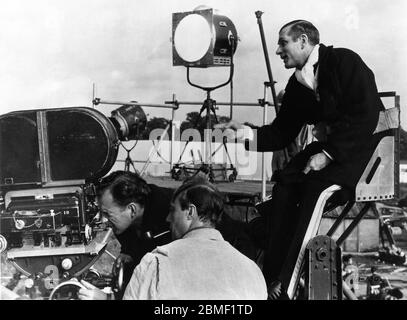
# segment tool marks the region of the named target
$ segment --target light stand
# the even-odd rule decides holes
[[[120,144],[127,153],[127,158],[126,156],[125,162],[124,171],[128,172],[130,171],[130,167],[131,165],[135,173],[139,173],[137,169],[136,169],[133,161],[130,156],[131,151],[136,147],[138,140],[137,140],[133,146],[129,149],[128,149],[124,146],[122,142]]]
[[[213,168],[212,162],[212,158],[221,147],[217,148],[213,153],[211,152],[212,136],[211,132],[212,128],[211,112],[213,113],[216,123],[218,123],[217,117],[215,109],[216,101],[211,98],[211,92],[217,89],[225,86],[231,83],[234,73],[233,54],[233,50],[232,48],[231,60],[229,67],[229,77],[227,81],[216,86],[210,87],[206,87],[195,84],[190,79],[190,67],[187,65],[187,82],[192,86],[200,89],[206,91],[207,96],[206,97],[201,108],[194,127],[196,128],[203,112],[206,111],[206,127],[204,140],[205,142],[205,156],[202,165],[198,168],[192,168],[182,167],[178,164],[175,164],[171,170],[172,177],[177,180],[180,178],[181,172],[196,171],[195,175],[201,172],[208,174],[209,180],[213,183],[215,178],[214,171],[217,170],[232,170],[232,173],[229,177],[229,181],[232,182],[236,179],[237,171],[233,165],[226,145],[226,137],[223,138],[222,144],[225,149],[227,155],[230,162],[230,168],[218,169]],[[188,140],[179,158],[179,163],[186,148],[186,147],[191,140]],[[232,47],[233,47],[234,40],[231,36]]]

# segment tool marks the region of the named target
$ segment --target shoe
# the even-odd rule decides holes
[[[283,288],[281,282],[278,280],[274,281],[268,286],[268,300],[290,300],[286,292]]]
[[[282,289],[281,282],[277,280],[275,281],[273,281],[268,287],[268,300],[278,300],[278,299],[281,295]]]

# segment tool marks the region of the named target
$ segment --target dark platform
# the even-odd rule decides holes
[[[227,196],[230,203],[236,205],[243,204],[249,202],[251,206],[261,200],[262,186],[261,181],[255,181],[237,180],[233,182],[216,182],[214,183],[220,192]],[[157,185],[161,187],[169,188],[174,190],[179,187],[182,183],[182,181],[177,181],[168,177],[145,177],[145,180],[149,183]],[[272,182],[266,182],[266,196],[271,195],[273,184]]]

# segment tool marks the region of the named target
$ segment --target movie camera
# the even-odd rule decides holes
[[[0,116],[0,250],[19,272],[26,277],[26,290],[31,289],[37,292],[34,296],[48,297],[54,299],[75,299],[75,280],[84,277],[102,287],[110,284],[113,287],[120,288],[120,272],[111,279],[103,279],[89,269],[104,252],[112,231],[101,219],[96,201],[95,186],[99,179],[109,172],[116,160],[120,141],[138,139],[146,125],[146,116],[141,106],[123,106],[112,112],[111,117],[107,117],[95,109],[84,107],[33,110],[13,112]]]

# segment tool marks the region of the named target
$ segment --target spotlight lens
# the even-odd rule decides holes
[[[211,28],[207,20],[199,14],[191,14],[182,19],[179,23],[174,34],[174,45],[180,57],[186,61],[193,62],[202,58],[208,50],[210,46],[212,38]]]

